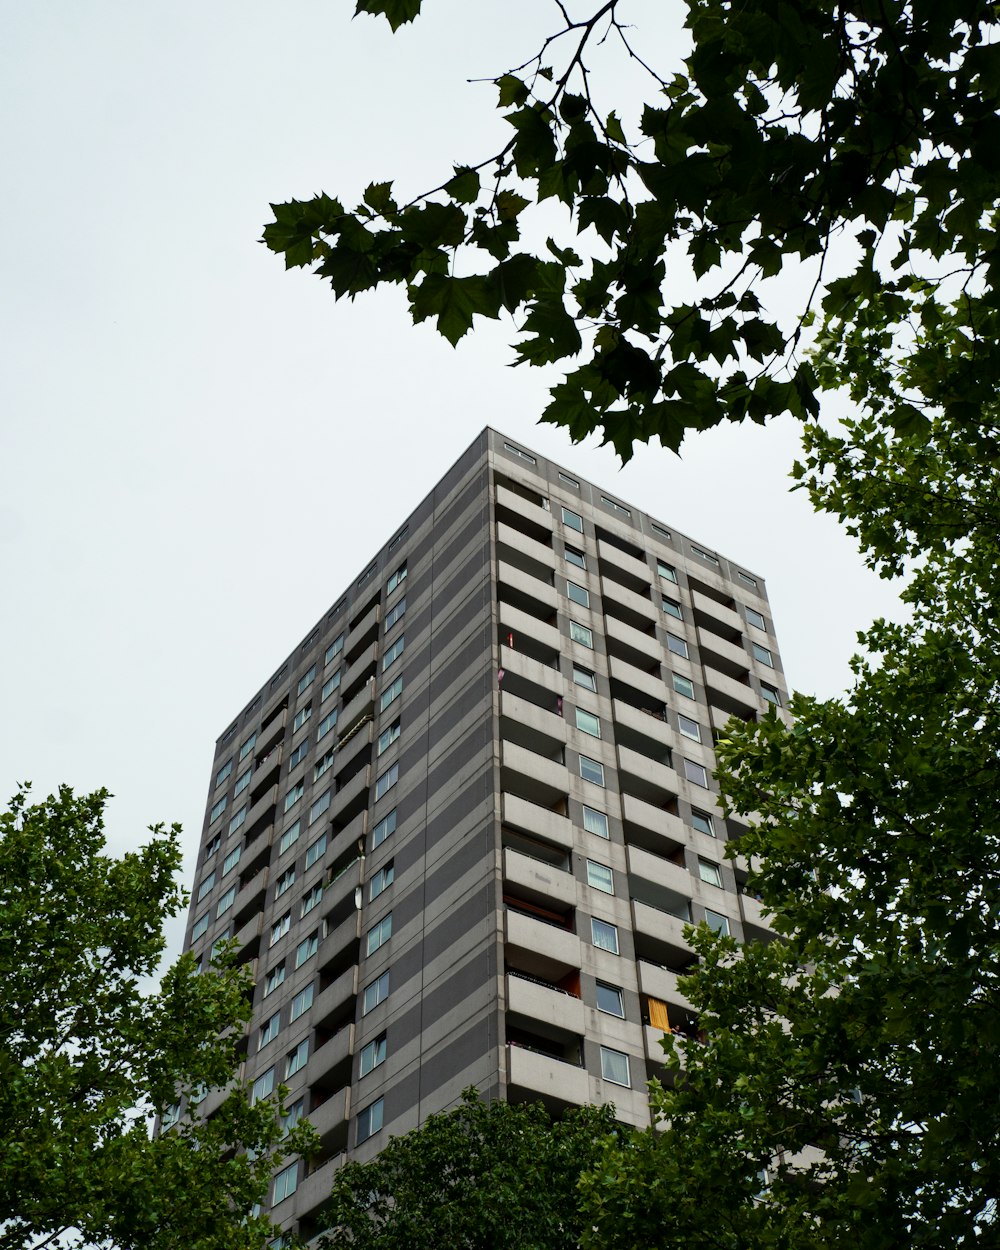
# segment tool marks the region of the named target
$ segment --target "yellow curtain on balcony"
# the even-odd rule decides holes
[[[668,1016],[667,1005],[663,1002],[654,998],[648,997],[648,1004],[650,1023],[652,1026],[658,1028],[667,1033],[671,1032]]]

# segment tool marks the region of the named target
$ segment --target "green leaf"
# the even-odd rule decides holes
[[[454,346],[471,328],[475,313],[495,319],[499,311],[499,298],[495,286],[483,276],[454,277],[443,274],[430,274],[419,284],[410,288],[410,302],[416,323],[436,314],[438,331]]]
[[[526,85],[513,74],[505,74],[495,81],[499,92],[499,107],[508,107],[512,105],[520,106],[529,98],[530,92]]]
[[[478,172],[468,167],[455,166],[455,177],[445,184],[445,189],[451,198],[461,203],[474,203],[478,197],[480,190],[480,180]]]
[[[422,0],[356,0],[355,16],[365,13],[378,16],[385,16],[394,32],[403,24],[413,21],[420,12]]]

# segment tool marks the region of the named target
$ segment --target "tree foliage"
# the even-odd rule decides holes
[[[117,860],[104,854],[104,790],[80,798],[65,787],[41,803],[30,804],[25,787],[0,816],[0,1250],[20,1250],[53,1242],[154,1250],[242,1250],[263,1245],[272,1228],[267,1218],[251,1218],[251,1208],[263,1197],[273,1164],[289,1149],[307,1148],[309,1130],[284,1139],[274,1103],[251,1105],[233,1081],[249,1006],[247,975],[223,963],[197,974],[192,956],[186,954],[164,975],[158,993],[145,992],[164,951],[163,923],[187,902],[175,881],[180,867],[179,828],[153,827],[148,845]],[[152,1138],[149,1119],[182,1099],[193,1111],[175,1129]],[[211,1119],[200,1119],[194,1108],[201,1091],[234,1085]]]
[[[426,194],[399,196],[390,182],[373,182],[353,209],[331,194],[275,204],[263,240],[291,266],[311,268],[340,299],[386,284],[405,285],[414,322],[431,319],[453,345],[481,318],[514,318],[517,363],[562,366],[543,419],[566,427],[575,440],[601,428],[623,458],[654,436],[676,450],[685,432],[732,420],[814,416],[830,370],[815,371],[803,348],[819,343],[824,357],[853,364],[880,423],[903,433],[924,428],[930,410],[942,405],[972,427],[1000,372],[996,228],[1000,180],[1000,12],[983,0],[751,0],[685,0],[692,51],[683,63],[665,64],[666,48],[645,46],[631,22],[636,0],[553,1],[554,29],[534,56],[494,78],[499,108],[512,133],[498,153],[457,165]],[[596,45],[611,42],[650,91],[640,117],[622,118],[588,65]],[[394,29],[420,14],[422,0],[358,0],[356,12],[384,16]],[[550,200],[565,207],[568,227],[548,239],[541,207]],[[768,309],[781,293],[787,315]],[[796,275],[795,287],[771,280]]]
[[[358,1250],[567,1250],[577,1247],[582,1233],[576,1190],[581,1171],[595,1163],[602,1143],[616,1134],[612,1109],[587,1107],[571,1110],[553,1124],[542,1105],[510,1105],[504,1102],[484,1103],[470,1089],[458,1109],[430,1117],[417,1131],[392,1139],[376,1158],[367,1163],[348,1162],[335,1176],[332,1203],[326,1214],[333,1231],[323,1240],[327,1250],[348,1246]]]
[[[593,1247],[689,1247],[888,1248],[1000,1245],[997,1204],[1000,1182],[1000,816],[996,807],[1000,767],[1000,470],[976,451],[995,432],[995,405],[983,412],[975,446],[962,419],[947,411],[934,419],[924,440],[892,438],[872,415],[853,421],[841,437],[812,430],[802,474],[816,504],[841,516],[876,566],[889,576],[912,568],[903,596],[914,614],[909,624],[876,623],[863,637],[868,653],[854,662],[856,686],[843,702],[796,697],[793,729],[774,716],[760,725],[733,726],[719,747],[724,791],[734,809],[759,812],[763,820],[735,848],[759,859],[750,887],[761,894],[781,940],[741,948],[703,932],[695,938],[702,962],[686,986],[708,1038],[675,1045],[675,1085],[655,1099],[666,1130],[635,1139],[628,1151],[611,1150],[586,1185]]]

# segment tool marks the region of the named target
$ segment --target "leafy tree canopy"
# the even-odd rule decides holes
[[[1000,468],[976,454],[960,414],[936,415],[924,442],[891,437],[872,415],[851,422],[841,437],[811,427],[802,474],[816,505],[841,515],[876,567],[891,575],[918,561],[903,595],[914,615],[907,625],[878,622],[863,637],[868,655],[855,661],[856,686],[843,702],[795,698],[792,729],[774,715],[760,725],[732,725],[719,748],[723,789],[735,810],[760,812],[762,822],[735,846],[758,866],[749,887],[760,894],[781,940],[741,947],[702,931],[694,938],[702,963],[685,985],[706,1031],[707,1043],[674,1042],[674,1085],[655,1097],[665,1128],[611,1150],[586,1181],[588,1245],[606,1250],[636,1246],[880,1250],[999,1245],[1000,1035],[1000,717]],[[995,404],[981,415],[981,433],[996,436]]]
[[[470,1089],[457,1109],[430,1117],[419,1130],[393,1139],[370,1163],[350,1162],[335,1175],[332,1203],[326,1214],[333,1231],[323,1239],[327,1250],[349,1246],[356,1250],[552,1250],[575,1250],[582,1234],[576,1188],[582,1171],[596,1163],[601,1144],[616,1133],[613,1109],[586,1107],[568,1111],[564,1118],[552,1123],[542,1105],[486,1104]]]
[[[200,1119],[193,1107],[206,1089],[232,1085],[249,1006],[246,972],[222,963],[197,975],[193,958],[186,954],[165,974],[158,993],[144,993],[144,983],[155,973],[164,948],[163,922],[180,911],[187,899],[175,883],[180,866],[179,828],[153,827],[148,845],[117,860],[104,854],[103,813],[107,791],[77,797],[66,787],[39,804],[30,804],[24,788],[0,816],[0,1250],[37,1250],[50,1243],[120,1247],[124,1250],[247,1250],[262,1246],[273,1230],[267,1218],[251,1217],[252,1206],[263,1197],[273,1164],[289,1150],[309,1148],[308,1128],[284,1139],[274,1103],[250,1106],[243,1090],[235,1086],[210,1119]],[[191,1111],[174,1129],[152,1139],[148,1121],[182,1100]]]
[[[670,65],[665,47],[647,47],[632,23],[635,0],[553,0],[553,30],[536,53],[496,77],[497,102],[511,133],[501,150],[440,173],[431,192],[399,195],[391,182],[372,182],[355,208],[328,194],[275,204],[263,240],[291,266],[310,268],[342,298],[389,283],[405,285],[414,322],[430,319],[453,345],[481,318],[514,318],[516,362],[563,367],[543,415],[578,439],[600,428],[622,457],[655,436],[676,450],[685,432],[730,420],[817,415],[819,390],[852,374],[856,394],[886,428],[926,436],[929,411],[944,408],[973,432],[1000,373],[997,218],[1000,189],[1000,10],[982,0],[740,0],[685,0],[692,50],[686,61]],[[614,43],[650,93],[640,117],[623,117],[587,65],[596,43]],[[394,30],[419,15],[423,0],[358,0],[355,11],[385,17]],[[555,239],[534,224],[546,199],[565,205],[569,225]],[[797,275],[785,317],[772,310],[775,277]],[[823,367],[815,369],[802,349],[818,344]]]

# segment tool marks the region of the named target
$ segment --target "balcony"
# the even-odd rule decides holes
[[[349,1064],[355,1050],[355,1026],[352,1021],[342,1027],[314,1051],[309,1061],[308,1074],[308,1082],[311,1086],[323,1089],[338,1089],[344,1084],[349,1083]],[[346,1082],[341,1078],[346,1068],[348,1073],[348,1079]]]
[[[338,787],[342,787],[344,780],[349,780],[357,770],[356,762],[358,757],[371,747],[374,735],[374,722],[369,719],[353,731],[348,738],[346,734],[338,741],[337,752],[334,763],[334,774]]]
[[[554,710],[548,710],[526,700],[505,689],[500,694],[500,717],[507,723],[501,725],[501,733],[506,738],[543,753],[565,745],[567,735],[565,719]]]
[[[551,571],[555,566],[555,557],[552,546],[522,533],[510,525],[498,520],[497,527],[497,544],[498,554],[501,560],[514,563],[528,573],[532,567]]]
[[[338,719],[338,726],[341,738],[346,737],[350,731],[367,715],[371,715],[374,709],[375,689],[375,681],[372,677],[341,709]]]
[[[543,580],[508,563],[500,561],[498,565],[497,592],[499,599],[542,619],[547,619],[558,609],[558,595],[551,582]]]
[[[557,696],[562,695],[566,683],[558,667],[553,667],[529,656],[523,652],[502,645],[500,649],[500,663],[505,672],[504,683],[508,683],[508,678],[515,678],[536,687],[541,687]],[[511,682],[512,692],[517,694],[516,682]]]
[[[658,612],[650,597],[648,585],[642,594],[613,582],[601,576],[601,591],[606,615],[618,618],[645,633],[649,624],[655,625],[658,619]]]
[[[746,941],[768,942],[775,940],[777,935],[770,929],[768,920],[764,917],[761,902],[752,896],[742,892],[739,896],[740,902],[740,909]]]
[[[645,1055],[648,1061],[654,1064],[665,1065],[667,1060],[662,1044],[665,1034],[663,1030],[650,1025],[645,1025],[643,1029]]]
[[[612,654],[609,658],[609,669],[612,682],[612,692],[615,697],[623,698],[627,702],[632,702],[628,695],[616,688],[616,683],[636,691],[647,699],[654,708],[661,709],[667,702],[668,697],[666,687],[661,677],[661,671],[659,661],[655,666],[654,674]]]
[[[562,652],[563,641],[558,629],[519,609],[508,603],[501,601],[498,605],[502,641],[506,642],[508,633],[514,636],[514,650],[522,650],[538,659],[544,654],[557,656]]]
[[[263,760],[278,743],[282,740],[289,717],[289,712],[287,706],[282,706],[275,717],[259,732],[258,739],[255,744],[255,759]]]
[[[342,680],[343,700],[348,703],[359,694],[367,679],[376,672],[378,646],[377,642],[372,642],[363,650],[355,661],[347,667]]]
[[[513,794],[503,793],[502,798],[502,820],[504,824],[533,836],[567,849],[572,848],[574,840],[573,828],[569,819],[551,810]]]
[[[325,887],[323,898],[323,911],[330,924],[335,927],[351,914],[355,910],[357,889],[363,884],[364,861],[359,855],[357,862],[346,867]]]
[[[671,898],[690,899],[694,891],[695,882],[686,868],[640,847],[630,845],[625,848],[630,882],[642,880]]]
[[[581,1000],[561,990],[509,973],[506,978],[508,1011],[545,1026],[581,1036],[585,1030],[585,1009]]]
[[[650,568],[646,562],[621,550],[601,537],[598,541],[598,551],[601,575],[610,578],[619,584],[630,588],[640,593],[644,588],[647,592],[652,580]]]
[[[590,1101],[588,1076],[585,1069],[519,1046],[507,1045],[506,1052],[508,1086],[522,1094],[521,1101],[540,1098],[549,1106],[584,1105]],[[519,1101],[515,1096],[511,1101]]]
[[[566,766],[519,745],[506,741],[501,741],[502,787],[544,807],[566,798],[569,787],[569,778]]]
[[[358,965],[354,964],[339,976],[316,997],[312,1010],[311,1019],[316,1027],[334,1031],[354,1018],[355,999],[358,991],[359,973]],[[349,1018],[345,1020],[345,1012]]]
[[[617,698],[613,703],[613,715],[616,726],[626,729],[634,736],[646,738],[665,754],[669,754],[674,738],[667,722],[661,717],[649,711],[637,708]],[[615,734],[620,739],[621,735]]]
[[[362,921],[360,911],[356,911],[332,930],[321,942],[319,954],[319,970],[323,976],[334,981],[358,963]]]
[[[345,649],[345,663],[351,666],[362,653],[366,653],[368,649],[378,638],[381,613],[380,606],[377,599],[359,621],[352,622]]]
[[[704,670],[706,690],[709,703],[730,714],[736,715],[745,720],[753,719],[756,715],[757,703],[757,695],[749,685],[738,681],[706,664]]]
[[[668,1004],[668,1013],[671,1004],[688,1012],[693,1010],[689,1001],[681,992],[678,987],[679,976],[676,972],[645,960],[638,960],[637,967],[639,988],[641,992]]]
[[[612,616],[606,616],[605,622],[608,652],[612,655],[642,669],[647,669],[654,664],[658,666],[662,660],[663,649],[655,635],[642,631]]]
[[[248,812],[243,836],[248,844],[268,825],[272,824],[278,795],[278,787],[276,783],[269,788],[253,805]]]
[[[677,795],[678,782],[677,775],[672,768],[645,754],[624,746],[618,746],[617,750],[620,787],[622,791],[656,805]]]
[[[234,922],[238,931],[244,927],[255,913],[263,910],[265,896],[269,881],[269,869],[264,868],[242,887],[237,895],[234,906]]]
[[[351,1110],[351,1086],[347,1085],[329,1096],[320,1104],[312,1108],[308,1115],[308,1120],[319,1136],[324,1154],[336,1149],[347,1149],[347,1133]],[[327,1189],[331,1182],[327,1179]]]
[[[702,654],[702,662],[738,680],[742,680],[749,670],[750,658],[743,646],[736,642],[729,642],[716,635],[707,633],[698,626],[697,633],[698,641]]]
[[[518,525],[518,539],[522,533],[527,534],[549,533],[552,529],[552,516],[548,509],[537,503],[531,501],[498,482],[496,486],[496,505],[498,509],[511,515],[511,520]],[[527,522],[527,526],[523,526],[519,522]]]
[[[743,627],[742,619],[736,611],[717,602],[697,590],[691,590],[691,600],[695,622],[699,627],[732,641],[742,633]]]
[[[330,811],[330,818],[334,825],[347,823],[367,809],[371,778],[371,765],[369,764],[361,768],[334,796]]]
[[[261,936],[263,924],[263,912],[257,912],[235,933],[235,940],[238,944],[237,963],[241,965],[252,959],[256,958],[259,953]]]
[[[282,744],[271,747],[265,755],[258,755],[255,761],[253,778],[250,790],[250,803],[256,803],[269,788],[277,782],[283,755]]]
[[[569,972],[580,967],[580,944],[576,934],[544,921],[512,910],[505,912],[505,941],[510,948],[520,956],[519,961],[524,970],[545,980],[558,980]]]
[[[696,959],[694,952],[684,937],[684,928],[688,921],[672,915],[646,903],[633,899],[632,904],[634,936],[637,958],[676,969],[684,969]]]
[[[680,818],[658,805],[644,801],[626,792],[622,797],[626,839],[629,843],[644,847],[656,853],[671,854],[682,848],[688,839],[686,829]]]
[[[511,848],[505,848],[503,853],[504,885],[512,886],[517,897],[558,911],[575,907],[577,895],[576,881],[570,872],[563,871]]]

